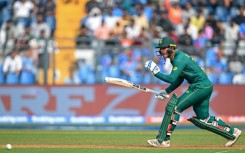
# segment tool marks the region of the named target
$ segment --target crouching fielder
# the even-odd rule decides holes
[[[173,66],[171,74],[167,75],[162,74],[158,66],[152,61],[147,61],[144,66],[151,71],[153,75],[163,81],[170,83],[170,85],[164,90],[160,90],[156,97],[157,99],[164,100],[166,95],[170,93],[180,86],[185,78],[190,85],[186,92],[178,98],[175,94],[171,98],[166,107],[166,110],[160,127],[159,132],[155,139],[149,140],[146,142],[150,145],[154,147],[170,147],[170,139],[171,135],[178,123],[181,113],[185,110],[192,106],[195,113],[196,117],[189,118],[188,120],[198,127],[204,129],[208,130],[226,138],[229,141],[224,146],[229,147],[233,145],[241,134],[241,130],[240,130],[229,125],[220,119],[214,116],[209,116],[209,100],[211,96],[213,90],[213,86],[205,73],[191,57],[184,53],[176,49],[176,43],[172,38],[168,37],[163,37],[159,42],[157,48],[159,48],[158,55],[164,58],[164,59],[169,58]]]

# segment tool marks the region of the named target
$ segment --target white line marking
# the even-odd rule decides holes
[[[225,151],[215,152],[216,153],[224,153],[233,151],[235,150],[229,150]]]

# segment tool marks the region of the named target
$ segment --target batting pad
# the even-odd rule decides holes
[[[178,98],[176,94],[173,94],[173,95],[168,103],[165,108],[165,113],[162,121],[161,126],[159,130],[159,133],[156,138],[157,138],[160,143],[163,142],[167,132],[167,129],[170,123],[172,115],[174,112],[175,107],[177,103]]]
[[[217,127],[210,124],[210,125],[205,123],[194,117],[192,117],[187,120],[191,122],[194,124],[194,125],[202,129],[205,129],[212,132],[224,137],[225,138],[229,140],[234,140],[235,138],[235,136],[224,130],[222,130]]]

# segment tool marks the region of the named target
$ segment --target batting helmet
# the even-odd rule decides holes
[[[176,43],[172,38],[168,37],[164,37],[160,39],[158,45],[154,48],[164,48],[168,47],[175,48],[177,47]]]

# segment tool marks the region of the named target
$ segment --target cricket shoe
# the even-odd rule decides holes
[[[157,141],[159,140],[155,139],[151,139],[153,140],[147,140],[147,143],[152,146],[155,147],[165,148],[170,147],[170,140],[164,141],[161,143]]]
[[[241,135],[242,131],[236,128],[234,128],[234,133],[232,134],[236,137],[235,138],[234,140],[229,140],[225,145],[225,147],[231,147],[234,143],[235,145],[235,143],[239,137]]]

